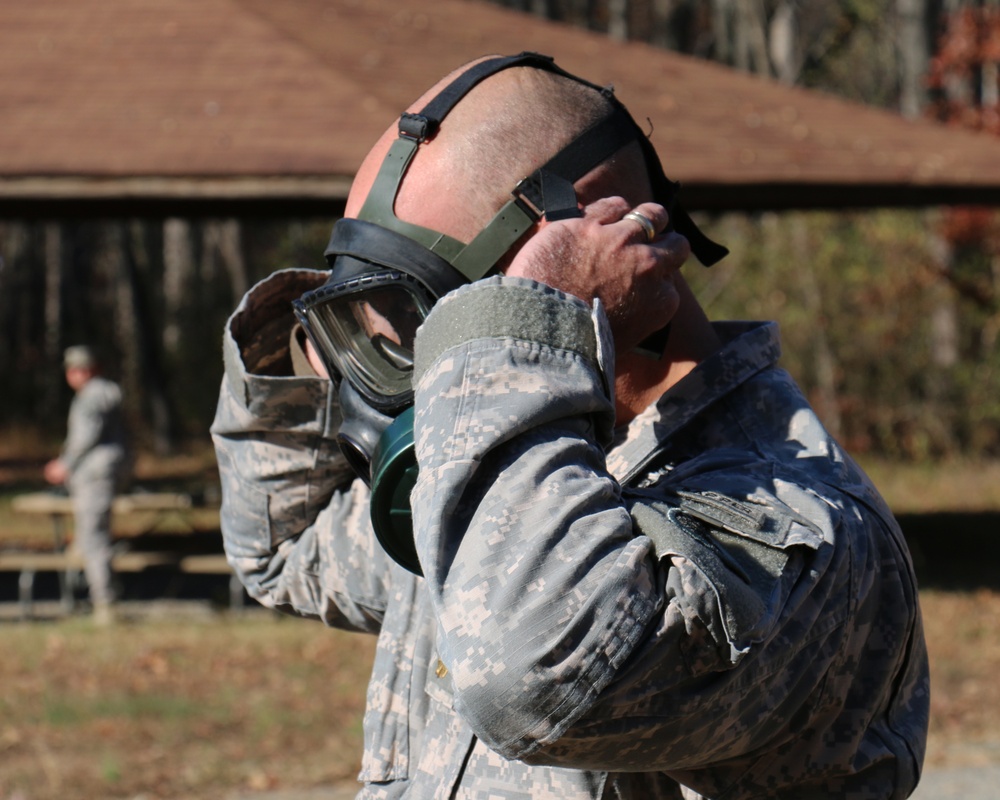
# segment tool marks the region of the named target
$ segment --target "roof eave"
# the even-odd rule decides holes
[[[11,218],[150,217],[161,216],[339,216],[342,212],[351,184],[351,176],[249,176],[245,177],[167,176],[84,177],[76,176],[0,176],[0,216]],[[684,180],[681,201],[689,211],[723,212],[730,211],[755,212],[763,211],[856,209],[881,207],[912,208],[958,205],[1000,206],[1000,186],[940,183],[845,183],[816,181],[780,182],[723,182]]]

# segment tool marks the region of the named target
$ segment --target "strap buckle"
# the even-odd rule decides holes
[[[436,132],[439,125],[438,121],[422,114],[408,113],[404,113],[401,117],[399,123],[399,133],[401,137],[405,137],[416,141],[420,143],[424,142]]]

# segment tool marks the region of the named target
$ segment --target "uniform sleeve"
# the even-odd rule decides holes
[[[564,736],[572,724],[598,699],[644,637],[663,601],[648,539],[636,539],[617,484],[604,467],[604,446],[608,444],[614,419],[613,400],[605,374],[607,346],[586,305],[537,284],[511,279],[490,279],[455,292],[439,303],[418,335],[415,425],[419,474],[412,497],[417,548],[442,636],[442,657],[454,678],[457,708],[486,743],[506,757],[522,759]]]
[[[212,434],[222,482],[221,526],[228,558],[252,596],[264,605],[289,613],[320,619],[331,626],[370,631],[378,630],[385,608],[389,565],[379,549],[369,526],[367,489],[354,476],[333,439],[341,422],[332,383],[320,377],[292,375],[288,336],[294,321],[289,301],[325,280],[325,272],[280,271],[253,288],[228,321],[223,341],[225,368]]]
[[[456,707],[484,742],[507,758],[579,768],[625,771],[669,770],[730,756],[745,747],[750,713],[740,697],[773,698],[728,678],[755,675],[751,669],[736,670],[712,585],[684,556],[661,560],[652,539],[637,529],[634,498],[628,499],[606,468],[605,451],[615,419],[603,316],[574,299],[528,281],[498,278],[462,288],[439,303],[417,336],[415,438],[420,473],[412,495],[417,548],[440,631],[440,651],[455,685]]]

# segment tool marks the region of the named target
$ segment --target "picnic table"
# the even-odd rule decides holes
[[[115,496],[112,505],[112,514],[129,514],[141,512],[151,515],[153,521],[151,527],[158,524],[167,516],[185,512],[194,507],[190,494],[178,493],[147,492],[142,491]],[[48,516],[52,521],[54,545],[56,550],[64,549],[67,541],[66,532],[66,524],[73,514],[72,500],[68,495],[47,491],[19,495],[12,500],[11,509],[17,513]]]
[[[22,617],[32,617],[35,581],[37,573],[50,572],[58,574],[61,603],[65,611],[70,611],[74,604],[75,590],[81,579],[82,561],[73,549],[68,547],[67,527],[73,512],[70,496],[50,492],[36,492],[18,496],[12,500],[11,507],[16,513],[48,516],[52,523],[53,542],[52,551],[0,550],[0,572],[16,572],[18,576],[18,597]],[[171,570],[181,574],[200,574],[229,575],[229,602],[232,609],[242,605],[244,595],[242,586],[228,564],[222,552],[185,552],[184,546],[149,550],[136,545],[148,538],[141,534],[117,540],[113,546],[112,567],[116,573],[138,573],[150,570]],[[112,515],[143,514],[148,516],[147,532],[154,531],[169,517],[181,517],[195,506],[189,494],[139,491],[118,496],[113,500]],[[181,534],[173,539],[182,545],[185,537]]]

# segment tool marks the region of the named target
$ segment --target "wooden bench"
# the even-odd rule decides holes
[[[68,612],[73,606],[75,589],[78,584],[83,567],[82,561],[74,551],[66,548],[65,522],[73,513],[71,497],[48,492],[38,492],[18,496],[12,500],[12,510],[27,514],[48,515],[53,521],[54,552],[0,551],[0,572],[18,572],[18,597],[23,617],[31,617],[36,574],[42,572],[57,573],[59,580],[61,603]],[[112,558],[112,570],[119,573],[136,573],[151,569],[170,569],[180,574],[229,575],[229,602],[232,609],[242,607],[244,598],[243,586],[221,553],[187,554],[182,550],[154,551],[127,549],[126,540],[119,540]],[[174,493],[136,492],[114,497],[112,514],[151,513],[159,516],[191,509],[193,505],[190,495]]]
[[[67,613],[73,609],[74,593],[83,569],[83,562],[75,552],[29,552],[7,551],[0,553],[0,572],[18,572],[18,599],[22,618],[30,618],[33,613],[35,579],[38,573],[50,572],[58,574],[61,606]],[[245,590],[223,554],[186,555],[177,552],[125,551],[112,555],[112,567],[115,573],[138,573],[153,569],[171,570],[179,574],[229,576],[229,606],[232,611],[244,607]]]
[[[224,554],[185,555],[180,561],[179,568],[182,573],[195,574],[229,575],[229,605],[230,609],[242,608],[245,595],[242,583],[229,564]]]
[[[6,551],[0,553],[0,572],[18,572],[18,600],[23,618],[31,617],[33,612],[35,578],[39,572],[55,572],[59,577],[61,606],[67,611],[72,609],[74,602],[74,591],[83,568],[83,562],[74,551],[54,552],[30,552]],[[112,568],[117,573],[136,573],[157,568],[176,568],[181,558],[178,554],[167,552],[131,552],[127,551],[112,555]]]
[[[192,500],[189,495],[181,493],[137,492],[132,494],[118,495],[113,499],[113,512],[124,513],[139,511],[163,511],[184,510],[192,508]],[[34,492],[16,496],[12,501],[12,509],[20,513],[53,514],[72,515],[72,499],[67,495],[56,494],[52,492]]]

